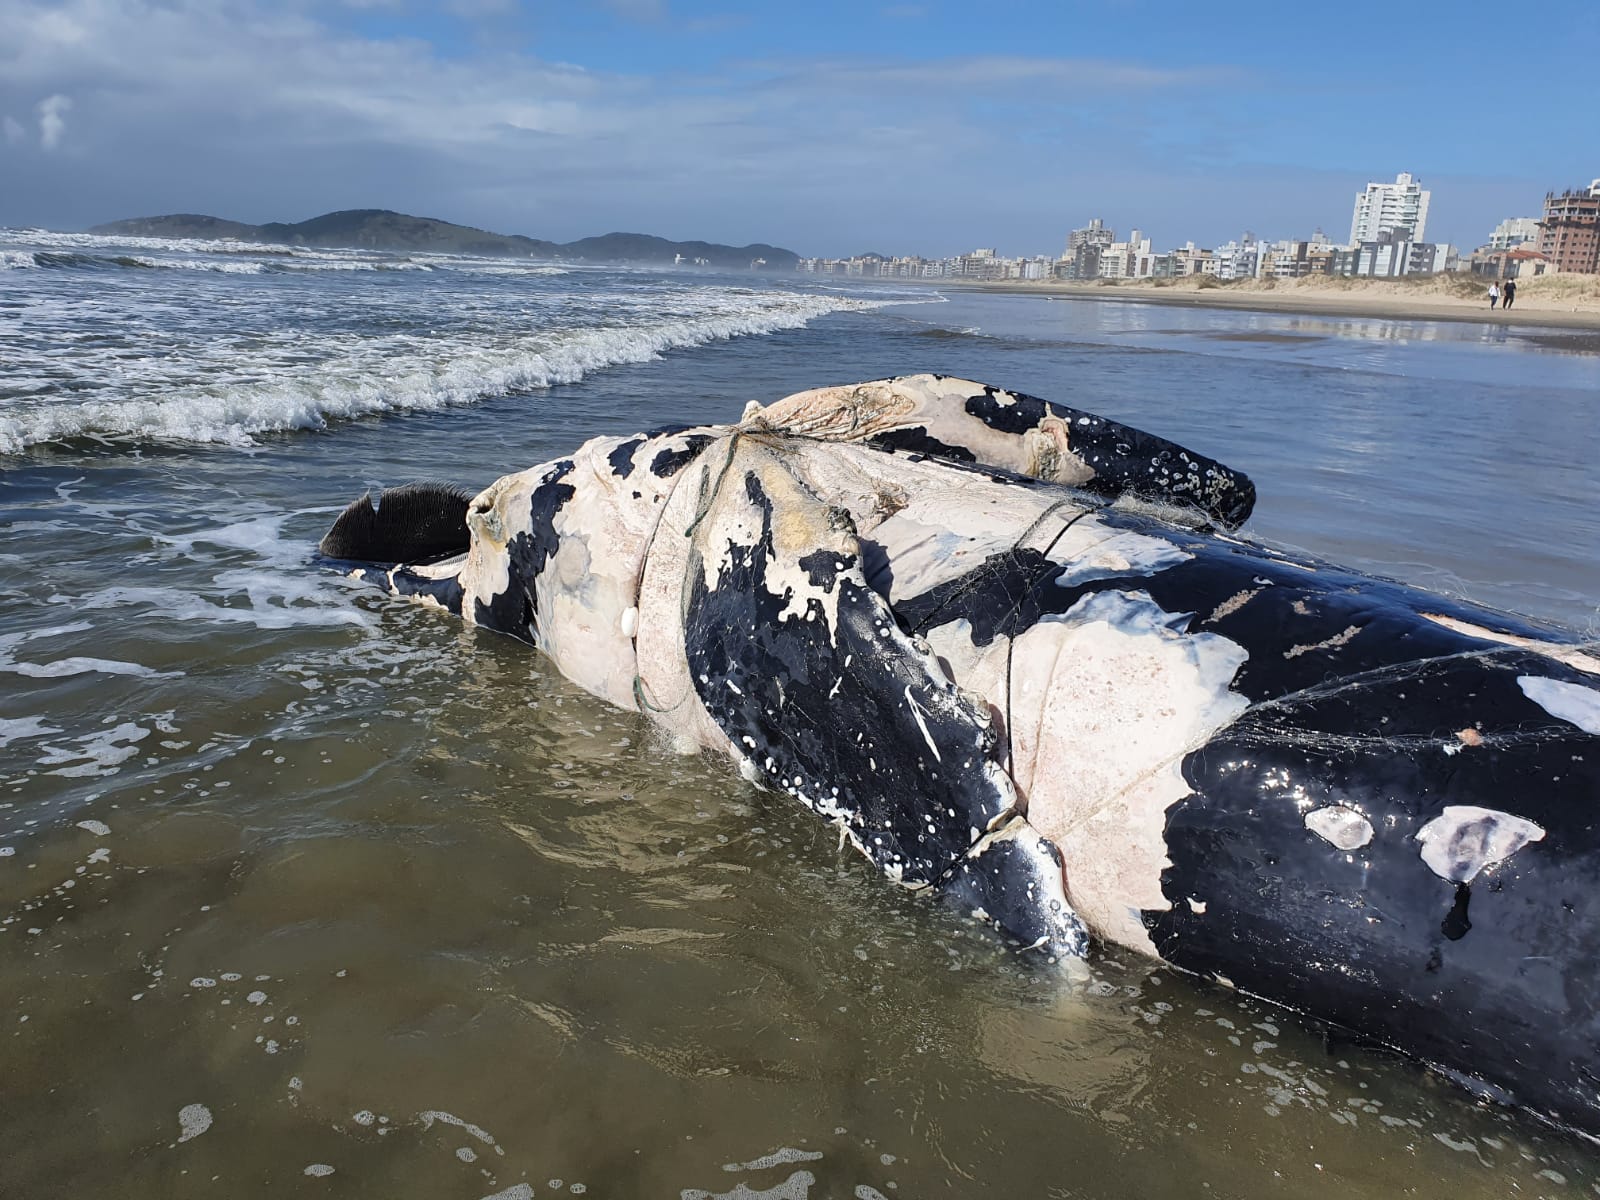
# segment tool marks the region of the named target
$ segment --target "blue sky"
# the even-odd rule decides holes
[[[1347,234],[1353,194],[1367,181],[1411,170],[1433,191],[1429,238],[1475,246],[1502,217],[1538,214],[1543,193],[1600,178],[1594,83],[1600,63],[1600,3],[1556,0],[1526,9],[1482,3],[1207,4],[1167,2],[744,4],[667,0],[535,4],[488,0],[0,0],[0,223],[75,228],[124,216],[195,210],[246,221],[296,220],[341,207],[385,207],[558,240],[621,229],[730,242],[769,241],[806,253],[948,253],[990,244],[1007,253],[1058,253],[1068,229],[1099,215],[1120,232],[1139,226],[1163,248],[1190,240],[1210,246],[1249,229],[1270,237]]]

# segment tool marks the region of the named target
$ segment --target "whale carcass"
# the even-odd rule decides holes
[[[942,894],[1027,947],[1054,958],[1082,956],[1093,938],[1121,945],[1400,1049],[1481,1091],[1594,1133],[1600,1127],[1600,655],[1571,634],[1235,537],[1256,496],[1246,476],[1175,444],[1085,412],[965,380],[926,375],[809,391],[747,410],[739,423],[594,439],[568,457],[504,477],[476,495],[417,484],[353,503],[322,542],[323,556],[382,586],[539,647],[571,681],[618,706],[644,713],[681,743],[727,754],[746,777],[805,803],[899,884]]]

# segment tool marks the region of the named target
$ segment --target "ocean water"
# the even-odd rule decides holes
[[[824,383],[935,369],[1056,398],[1175,438],[1251,473],[1261,493],[1251,535],[1593,633],[1600,625],[1600,468],[1594,454],[1600,358],[1492,325],[1325,318],[425,256],[109,239],[0,232],[0,1102],[0,1196],[266,1196],[326,1188],[368,1197],[691,1196],[1558,1196],[1600,1193],[1600,1151],[1281,1011],[1123,954],[1097,953],[1089,982],[1071,983],[1016,956],[979,928],[898,892],[787,800],[750,789],[719,762],[675,756],[646,724],[574,690],[527,649],[312,569],[311,549],[336,511],[367,487],[426,477],[480,486],[599,434],[737,417],[745,403]]]

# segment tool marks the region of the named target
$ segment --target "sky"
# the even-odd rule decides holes
[[[729,0],[596,0],[534,4],[504,0],[0,0],[0,225],[77,229],[124,217],[193,211],[252,223],[298,220],[342,208],[385,208],[558,241],[619,230],[730,243],[771,242],[807,255],[950,254],[990,245],[1004,254],[1060,254],[1068,230],[1099,216],[1122,235],[1138,227],[1162,250],[1190,241],[1210,247],[1249,230],[1266,237],[1347,236],[1355,192],[1409,170],[1432,192],[1427,238],[1473,248],[1506,216],[1539,216],[1544,195],[1600,178],[1594,82],[1600,69],[1600,2],[1549,0],[1528,10],[1471,0],[1290,5],[1278,0],[1172,0],[733,3]]]

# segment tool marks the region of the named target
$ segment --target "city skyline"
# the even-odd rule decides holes
[[[1542,216],[1505,217],[1484,237],[1466,246],[1428,240],[1426,230],[1432,193],[1412,174],[1400,171],[1393,182],[1371,181],[1355,194],[1348,238],[1341,242],[1329,237],[1321,226],[1282,239],[1248,230],[1210,247],[1170,239],[1166,252],[1155,252],[1156,241],[1136,227],[1120,242],[1114,227],[1098,216],[1068,233],[1059,255],[1035,252],[1010,257],[990,246],[955,255],[884,255],[873,251],[846,257],[802,256],[801,270],[826,273],[860,273],[860,265],[878,259],[887,275],[988,275],[987,267],[1006,264],[1005,278],[1126,279],[1212,273],[1225,280],[1262,274],[1294,276],[1309,273],[1402,275],[1484,267],[1487,255],[1515,250],[1536,254],[1543,262],[1536,268],[1592,273],[1600,268],[1595,227],[1600,200],[1600,177],[1577,189],[1551,189],[1544,198]]]
[[[1252,1],[1209,6],[1118,0],[1109,7],[1030,3],[982,8],[941,2],[730,9],[702,0],[643,0],[527,5],[497,0],[0,0],[0,223],[73,228],[129,217],[198,210],[249,222],[299,219],[332,209],[382,207],[560,241],[617,229],[733,243],[768,241],[808,254],[961,252],[978,239],[1008,253],[1032,252],[1097,214],[1215,244],[1246,229],[1343,232],[1351,196],[1368,182],[1408,170],[1435,192],[1427,227],[1432,240],[1469,245],[1550,190],[1581,186],[1592,176],[1591,70],[1600,50],[1600,11],[1576,0],[1556,0],[1540,12],[1562,35],[1540,45],[1536,81],[1482,63],[1489,10],[1434,2],[1407,14],[1423,40],[1358,37],[1393,20],[1388,9],[1359,0],[1328,16]]]
[[[1431,195],[1412,174],[1400,172],[1392,183],[1372,181],[1355,195],[1348,240],[1336,243],[1319,227],[1308,237],[1260,237],[1251,231],[1208,248],[1190,240],[1160,252],[1146,232],[1134,228],[1123,241],[1101,216],[1069,232],[1059,255],[1002,256],[991,246],[952,256],[862,254],[845,258],[801,257],[796,268],[805,273],[897,278],[1060,281],[1159,281],[1206,275],[1218,282],[1322,276],[1392,278],[1464,271],[1489,278],[1528,278],[1557,273],[1594,274],[1600,271],[1600,177],[1584,188],[1547,192],[1540,217],[1507,217],[1470,250],[1425,238]]]

